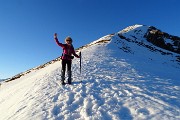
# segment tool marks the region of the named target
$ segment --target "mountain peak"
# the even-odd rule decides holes
[[[135,24],[136,25],[129,26],[117,33],[121,34],[126,33],[135,29],[145,26],[146,25]],[[146,26],[146,27],[147,27],[148,26]]]
[[[123,39],[127,39],[135,41],[140,42],[144,41],[145,42],[143,43],[148,42],[154,45],[155,46],[159,47],[166,50],[180,54],[180,37],[174,36],[160,30],[152,26],[141,25],[135,24],[137,25],[130,26],[124,29],[117,33]]]

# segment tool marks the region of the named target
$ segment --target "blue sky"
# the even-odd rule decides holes
[[[0,72],[0,78],[7,78],[19,73],[47,62],[60,56],[62,52],[61,48],[56,45],[53,39],[53,35],[56,31],[58,34],[58,38],[63,43],[66,36],[70,36],[74,39],[73,44],[76,49],[81,46],[89,43],[105,35],[117,32],[131,25],[137,24],[141,24],[145,25],[154,26],[160,29],[173,35],[180,36],[180,14],[179,16],[180,9],[179,5],[180,1],[178,0],[107,0],[0,0]]]

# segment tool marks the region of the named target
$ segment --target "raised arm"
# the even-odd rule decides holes
[[[57,37],[57,33],[54,34],[54,39],[57,45],[62,46],[60,47],[64,47],[64,44],[63,44],[59,42]]]

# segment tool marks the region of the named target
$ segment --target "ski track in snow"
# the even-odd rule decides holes
[[[175,120],[180,119],[180,103],[179,86],[174,86],[170,80],[161,78],[157,76],[151,76],[147,74],[140,74],[129,64],[123,59],[117,57],[113,49],[108,49],[109,47],[105,45],[96,45],[96,47],[91,47],[82,50],[82,74],[79,73],[79,59],[74,59],[72,68],[73,74],[73,82],[71,86],[67,84],[64,86],[60,85],[61,62],[56,62],[55,64],[43,69],[42,73],[38,71],[30,74],[28,79],[22,77],[18,80],[3,85],[2,87],[4,91],[0,91],[0,96],[6,93],[5,98],[0,98],[0,112],[4,114],[4,116],[0,115],[0,119],[5,120],[26,120],[30,119],[43,120],[63,120],[61,119],[70,120],[74,119],[83,120],[95,120],[99,119],[104,120],[141,120],[152,119]],[[1,109],[3,104],[8,105],[3,109]],[[8,101],[13,101],[14,98],[14,104],[8,103]],[[17,91],[10,91],[12,87]],[[5,116],[10,111],[9,115]],[[50,69],[53,70],[49,73]],[[18,87],[18,89],[14,88]]]

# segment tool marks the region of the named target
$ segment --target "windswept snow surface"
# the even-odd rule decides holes
[[[109,43],[101,43],[100,45],[96,44],[81,50],[82,54],[82,74],[79,73],[79,59],[75,58],[73,61],[72,72],[73,70],[73,85],[69,85],[61,86],[60,81],[61,61],[56,62],[40,70],[34,71],[16,80],[6,83],[2,83],[0,90],[0,120],[73,120],[71,119],[83,120],[145,120],[149,119],[154,120],[176,120],[180,119],[180,91],[179,76],[180,72],[179,68],[174,67],[170,64],[162,64],[159,62],[154,62],[145,57],[144,59],[136,58],[134,54],[127,54],[119,49],[116,44],[117,36],[114,36],[112,41]],[[150,55],[155,58],[159,56],[159,54],[154,54],[142,48],[142,55],[146,56]],[[138,47],[136,51],[140,51]],[[160,61],[161,58],[157,59]]]

